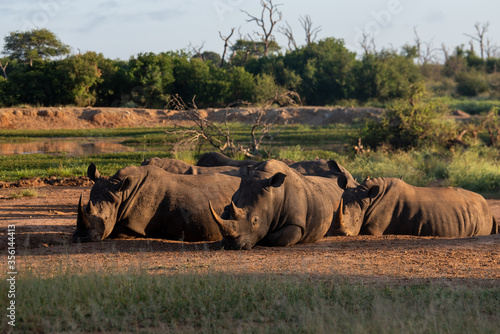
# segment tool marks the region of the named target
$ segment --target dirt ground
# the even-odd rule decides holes
[[[62,180],[54,178],[40,178],[0,184],[0,261],[7,263],[7,233],[9,224],[15,226],[16,265],[20,276],[28,271],[47,276],[69,268],[75,272],[97,271],[126,271],[136,268],[155,274],[198,273],[266,273],[282,275],[306,275],[323,279],[337,279],[374,284],[402,284],[415,283],[474,286],[497,286],[500,282],[500,235],[465,238],[461,239],[403,236],[386,236],[328,237],[316,243],[283,248],[256,247],[250,251],[223,251],[218,242],[204,243],[190,243],[157,239],[117,239],[85,244],[72,244],[71,236],[76,226],[77,203],[81,193],[88,199],[92,182],[85,178]],[[164,110],[86,108],[19,108],[15,109],[0,109],[0,129],[46,129],[112,127],[173,125],[182,122],[176,112]],[[381,110],[365,108],[309,108],[285,109],[280,116],[283,121],[289,119],[297,123],[320,124],[349,122],[367,115],[376,115]],[[222,109],[203,111],[209,119],[218,119],[227,112]],[[33,198],[12,196],[28,188],[36,190],[38,196]],[[231,115],[235,120],[244,121],[250,118],[250,110],[240,111]],[[500,200],[488,200],[494,214],[500,221]]]
[[[500,235],[485,236],[460,239],[404,236],[386,236],[328,237],[316,243],[282,248],[256,247],[250,251],[227,251],[221,249],[218,242],[202,243],[190,243],[157,239],[112,239],[95,243],[77,244],[71,243],[71,236],[76,226],[77,203],[81,193],[88,199],[91,185],[66,186],[64,181],[58,186],[43,186],[35,188],[39,197],[12,199],[12,195],[26,188],[0,188],[0,232],[1,236],[0,249],[7,249],[7,225],[15,225],[18,274],[31,271],[43,275],[50,275],[66,269],[73,269],[77,272],[98,271],[120,272],[136,268],[155,274],[198,273],[266,273],[284,275],[302,275],[324,279],[338,279],[369,284],[407,284],[412,283],[478,286],[497,286],[500,282]],[[500,219],[500,200],[488,200],[496,217]]]
[[[92,108],[0,108],[0,129],[27,129],[31,130],[46,129],[83,129],[105,127],[109,128],[116,127],[147,127],[186,124],[185,119],[179,111],[163,109],[111,108]],[[273,115],[279,114],[276,118],[277,123],[292,123],[316,125],[321,125],[333,123],[350,123],[357,119],[369,116],[376,116],[380,114],[382,109],[378,108],[306,107],[290,108],[271,109],[268,114]],[[212,109],[200,110],[201,115],[212,121],[222,121],[226,119],[230,121],[251,122],[254,118],[255,108],[233,109]]]

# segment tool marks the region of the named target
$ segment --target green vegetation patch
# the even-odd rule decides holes
[[[93,273],[82,275],[59,273],[51,278],[41,278],[34,274],[20,276],[16,282],[19,304],[16,330],[45,332],[106,331],[127,331],[137,332],[144,330],[179,332],[228,332],[345,333],[427,333],[443,332],[456,333],[495,333],[500,329],[500,288],[456,287],[420,285],[375,287],[348,283],[337,277],[329,277],[321,280],[298,276],[204,274],[152,275],[142,272],[119,273]],[[1,327],[7,326],[5,316]]]

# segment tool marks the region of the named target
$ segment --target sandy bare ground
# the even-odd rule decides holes
[[[67,108],[0,108],[0,129],[84,129],[105,127],[109,128],[118,127],[149,127],[186,124],[185,118],[177,110],[159,109],[117,108]],[[380,114],[382,109],[376,108],[310,107],[292,107],[288,108],[270,109],[268,113],[273,114],[279,114],[276,119],[278,124],[286,122],[315,125],[324,125],[332,123],[351,123],[355,120],[368,116],[376,116]],[[254,122],[256,108],[233,109],[208,109],[200,110],[200,114],[212,121],[227,121]]]
[[[328,237],[316,243],[283,248],[256,247],[250,251],[224,251],[218,242],[204,243],[190,243],[157,239],[114,239],[96,243],[76,244],[71,243],[71,235],[75,228],[77,205],[80,193],[88,200],[90,186],[48,186],[36,188],[39,197],[11,199],[11,194],[20,192],[23,188],[0,188],[0,249],[7,250],[7,225],[15,225],[18,274],[32,271],[41,275],[49,275],[68,269],[78,272],[97,271],[117,272],[138,269],[154,274],[199,273],[264,273],[284,275],[308,275],[312,278],[327,279],[337,279],[374,284],[397,284],[424,283],[429,284],[498,286],[500,282],[500,235],[467,238],[461,239],[403,236],[388,236]],[[488,200],[495,216],[500,219],[500,200]],[[2,251],[2,263],[6,262],[7,253]]]

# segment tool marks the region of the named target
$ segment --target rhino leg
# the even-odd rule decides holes
[[[302,228],[298,226],[294,225],[286,225],[278,230],[267,234],[263,241],[264,244],[270,246],[275,246],[284,247],[295,244],[301,240],[302,236]]]

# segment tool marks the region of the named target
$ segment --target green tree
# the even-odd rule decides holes
[[[68,75],[65,76],[66,97],[68,104],[74,104],[78,106],[87,106],[94,105],[97,100],[97,85],[102,82],[102,70],[100,69],[100,65],[104,60],[103,55],[92,52],[88,52],[84,54],[73,55],[60,62],[61,70]]]
[[[251,60],[259,59],[266,56],[266,51],[273,53],[277,52],[280,48],[276,41],[270,40],[267,45],[267,50],[266,45],[263,41],[255,41],[242,39],[238,39],[231,47],[233,54],[231,62],[231,65],[236,66],[244,66]]]
[[[3,53],[11,58],[26,62],[31,66],[33,66],[33,60],[45,60],[50,58],[69,54],[70,50],[69,46],[62,43],[53,32],[43,28],[44,29],[35,29],[25,32],[15,31],[6,36],[4,40],[5,43]]]
[[[158,54],[150,53],[142,53],[134,57],[129,60],[129,79],[133,87],[131,92],[134,102],[149,108],[154,107],[159,108],[163,108],[167,105],[174,88],[175,77],[174,76],[174,65],[175,61],[179,56],[172,53],[162,53]]]
[[[365,54],[362,60],[356,63],[354,73],[355,73],[356,91],[355,97],[361,100],[367,100],[373,98],[383,101],[394,99],[403,98],[411,85],[422,80],[418,66],[413,61],[414,53],[408,53],[401,55],[391,51],[381,51],[383,52]]]
[[[32,67],[25,64],[16,64],[13,68],[9,76],[7,83],[7,92],[9,104],[24,104],[48,106],[54,106],[65,102],[64,97],[68,88],[63,79],[68,76],[66,72],[60,70],[57,62],[51,61],[47,61]]]
[[[312,43],[295,51],[287,53],[284,57],[284,67],[288,69],[288,78],[293,81],[295,85],[299,84],[298,91],[299,95],[310,105],[323,105],[332,104],[339,100],[351,97],[354,91],[354,84],[353,67],[355,63],[355,54],[349,51],[345,46],[343,40],[332,38],[328,38],[317,42]]]
[[[255,80],[253,75],[245,70],[243,67],[233,67],[227,70],[228,79],[230,83],[230,93],[229,97],[230,101],[226,101],[229,102],[242,101],[249,102],[253,101],[253,96],[255,85]]]

